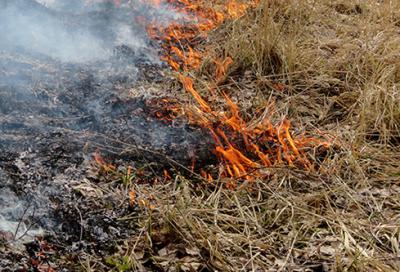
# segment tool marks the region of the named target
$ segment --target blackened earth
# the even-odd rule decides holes
[[[128,238],[136,230],[134,222],[117,220],[132,212],[127,202],[116,196],[107,196],[101,201],[94,201],[75,189],[87,182],[97,182],[89,172],[93,161],[92,153],[98,152],[111,161],[117,161],[122,164],[155,162],[162,169],[172,165],[189,167],[195,158],[198,165],[211,163],[212,138],[203,130],[191,127],[183,122],[172,125],[151,117],[146,106],[146,94],[141,97],[131,97],[127,91],[146,81],[162,81],[161,66],[150,62],[147,51],[138,51],[126,45],[115,47],[111,56],[104,60],[78,64],[65,63],[23,48],[0,47],[0,194],[9,194],[16,198],[27,212],[22,217],[20,213],[4,215],[10,220],[23,222],[34,229],[43,228],[45,237],[58,253],[78,254],[82,251],[106,255],[114,250],[118,242]],[[13,241],[12,235],[0,232],[0,271],[14,271],[30,265],[32,250],[37,247],[31,241],[24,249],[20,249],[19,241]]]

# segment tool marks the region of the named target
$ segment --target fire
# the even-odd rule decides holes
[[[188,71],[192,69],[198,69],[205,54],[194,49],[193,46],[203,38],[207,37],[207,33],[221,24],[227,19],[237,18],[244,15],[248,9],[258,4],[258,0],[250,1],[243,3],[233,0],[226,2],[222,1],[219,5],[216,1],[211,1],[213,7],[209,7],[210,3],[208,1],[196,0],[174,0],[156,1],[151,1],[146,3],[155,6],[159,6],[163,4],[169,4],[176,11],[185,15],[185,19],[179,22],[172,23],[167,26],[163,26],[153,22],[148,24],[147,30],[151,38],[161,41],[161,45],[163,49],[163,54],[162,59],[168,63],[172,69],[177,71],[181,70]]]
[[[184,76],[180,74],[179,77],[180,80],[187,92],[188,91],[194,97],[204,112],[211,112],[211,108],[210,107],[207,103],[198,93],[194,88],[193,85],[193,81],[191,78],[187,77]]]
[[[156,6],[167,4],[176,11],[185,15],[185,20],[174,22],[166,26],[152,22],[148,24],[147,29],[150,38],[159,42],[162,50],[161,57],[174,70],[178,72],[178,77],[184,89],[193,96],[198,106],[188,106],[184,110],[190,122],[208,129],[215,140],[215,153],[222,163],[223,169],[220,174],[226,177],[250,180],[255,176],[262,176],[262,169],[277,165],[285,164],[291,166],[298,166],[311,170],[313,166],[306,154],[305,150],[321,143],[305,136],[295,137],[291,132],[291,122],[286,119],[274,124],[265,117],[255,124],[249,123],[242,117],[240,108],[229,96],[223,93],[223,98],[226,103],[226,110],[222,112],[215,109],[208,102],[195,88],[195,79],[186,75],[199,69],[203,60],[208,54],[198,49],[198,45],[206,38],[208,33],[228,19],[233,19],[243,16],[248,9],[256,6],[260,0],[241,2],[235,0],[217,1],[189,0],[154,0],[146,3]],[[214,59],[215,68],[214,85],[220,83],[225,77],[230,66],[235,62],[229,56],[223,59]],[[212,180],[212,175],[201,169],[200,174],[208,181]],[[211,94],[215,95],[214,91],[210,88]]]
[[[98,151],[96,151],[93,155],[95,162],[100,166],[102,170],[108,173],[109,172],[114,172],[116,170],[116,166],[112,165],[114,164],[107,163]]]
[[[171,98],[163,98],[159,99],[153,98],[154,99],[150,99],[146,100],[146,107],[150,116],[155,117],[161,120],[167,121],[169,122],[177,118],[182,115],[182,108],[179,106],[177,101]]]
[[[225,170],[224,175],[236,178],[252,179],[247,173],[252,172],[256,175],[257,170],[259,170],[286,162],[289,166],[301,166],[307,169],[312,169],[312,165],[306,155],[303,149],[307,147],[307,144],[315,143],[314,139],[294,138],[290,131],[291,124],[289,120],[285,119],[279,124],[274,125],[266,118],[254,126],[247,123],[241,116],[239,107],[226,94],[224,97],[228,108],[227,112],[220,112],[214,111],[211,107],[199,94],[193,87],[193,79],[180,75],[181,82],[186,90],[193,95],[199,106],[187,109],[191,114],[188,115],[191,121],[201,126],[208,128],[213,136],[216,143],[215,154],[224,162]]]
[[[216,67],[215,70],[215,79],[216,83],[218,83],[224,78],[226,74],[228,69],[233,62],[232,58],[228,57],[223,60],[222,61],[217,59],[215,60],[214,61]]]

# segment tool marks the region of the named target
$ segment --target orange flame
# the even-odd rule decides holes
[[[222,176],[251,180],[250,172],[254,176],[260,175],[262,168],[285,163],[290,166],[301,166],[307,169],[313,168],[304,150],[311,145],[322,144],[312,138],[302,137],[294,137],[290,131],[291,125],[289,120],[285,119],[280,123],[273,125],[268,119],[264,118],[257,125],[251,125],[242,118],[239,106],[227,95],[223,94],[228,109],[224,112],[216,111],[207,102],[196,89],[194,79],[184,74],[190,71],[197,70],[200,66],[206,54],[198,49],[197,45],[203,41],[209,31],[217,27],[227,19],[233,19],[243,16],[249,8],[256,6],[260,0],[241,2],[234,0],[226,0],[224,5],[219,5],[212,1],[213,8],[209,7],[205,0],[152,0],[151,5],[159,5],[166,3],[172,5],[173,9],[186,15],[192,22],[177,22],[164,26],[151,22],[147,27],[149,37],[160,42],[162,50],[162,59],[168,63],[172,69],[179,72],[178,77],[184,89],[193,96],[199,107],[191,107],[185,108],[185,112],[190,121],[208,129],[215,140],[215,153],[223,164]],[[220,83],[226,76],[229,68],[234,62],[229,56],[224,59],[214,59],[216,84]],[[200,174],[207,180],[212,179],[211,175],[201,169]]]
[[[105,162],[105,161],[99,152],[95,152],[93,155],[94,158],[97,164],[106,172],[112,172],[116,170],[116,167],[112,164]]]
[[[218,84],[225,76],[230,65],[234,63],[233,62],[232,58],[228,57],[227,57],[223,60],[214,60],[215,66],[216,64],[215,75],[215,79]]]
[[[228,1],[219,5],[215,2],[212,3],[214,7],[208,7],[207,1],[201,0],[154,0],[150,1],[140,0],[152,6],[159,7],[162,3],[169,4],[176,11],[186,15],[186,20],[182,22],[171,23],[167,26],[163,26],[154,22],[148,24],[147,29],[150,38],[162,41],[163,54],[162,59],[168,63],[172,69],[178,71],[181,69],[185,70],[198,69],[204,53],[194,50],[191,44],[195,44],[199,42],[199,38],[205,38],[210,30],[215,28],[226,20],[243,16],[249,8],[258,4],[259,0],[240,2],[233,0]],[[185,48],[181,48],[184,43]]]
[[[192,95],[196,100],[197,101],[204,112],[211,112],[211,108],[209,106],[205,101],[198,93],[194,88],[193,85],[193,81],[191,78],[187,77],[184,76],[180,74],[179,77],[180,80],[186,90],[187,91],[191,93]]]

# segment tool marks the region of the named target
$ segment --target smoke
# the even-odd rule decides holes
[[[2,34],[1,47],[9,49],[22,49],[28,51],[45,55],[65,61],[77,62],[78,61],[85,61],[102,58],[107,56],[107,50],[93,35],[86,30],[80,31],[73,31],[68,29],[56,15],[56,13],[49,12],[46,8],[35,2],[29,1],[16,1],[12,3],[3,1],[3,6],[0,12],[0,30]]]
[[[57,2],[59,1],[53,0],[37,0],[37,2],[45,6],[50,7],[55,7]]]
[[[0,49],[14,50],[18,49],[41,54],[65,62],[76,62],[80,63],[105,59],[111,56],[114,47],[123,44],[129,46],[134,50],[142,50],[147,47],[144,27],[133,22],[132,18],[139,16],[134,12],[141,12],[140,16],[150,15],[168,19],[170,12],[162,9],[151,10],[146,6],[135,0],[126,7],[117,7],[110,1],[61,0],[0,0],[0,32],[2,36],[0,40]]]
[[[29,241],[34,237],[43,234],[43,230],[35,224],[32,220],[32,216],[35,212],[34,207],[30,207],[26,202],[22,201],[16,196],[14,192],[6,188],[1,188],[0,197],[0,205],[2,208],[0,212],[0,230],[9,240],[17,242],[25,242]]]

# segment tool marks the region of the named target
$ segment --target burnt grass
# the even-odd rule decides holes
[[[108,256],[116,252],[118,245],[137,232],[136,220],[119,220],[128,216],[135,218],[139,210],[129,205],[128,195],[102,193],[103,197],[92,198],[85,188],[105,186],[104,173],[93,158],[93,153],[99,153],[108,162],[123,166],[131,165],[134,169],[151,164],[151,168],[143,173],[143,182],[154,182],[154,177],[161,175],[163,169],[179,168],[188,170],[193,160],[199,165],[212,163],[212,138],[202,129],[192,127],[183,121],[172,124],[153,117],[154,106],[148,107],[147,98],[159,99],[145,93],[136,97],[129,96],[127,90],[139,87],[147,82],[158,83],[166,80],[162,73],[163,65],[151,63],[148,58],[149,52],[141,52],[124,45],[115,47],[111,56],[104,60],[78,64],[64,63],[41,54],[29,52],[22,48],[11,48],[6,45],[0,51],[0,187],[2,194],[10,195],[19,201],[24,210],[24,214],[9,214],[7,219],[25,224],[30,229],[43,229],[43,234],[28,241],[13,237],[13,233],[0,232],[0,271],[44,271],[50,267],[59,271],[75,271],[80,257],[85,255]],[[41,6],[33,6],[37,13],[55,17]],[[120,177],[116,174],[117,181],[110,188],[121,186]],[[18,1],[18,5],[32,4],[32,1]],[[89,16],[100,17],[103,14],[94,13]],[[92,29],[100,28],[98,24],[93,24]],[[5,0],[1,5],[10,4]]]
[[[194,158],[199,164],[212,162],[209,135],[200,129],[191,127],[184,123],[172,125],[152,117],[144,97],[129,98],[123,91],[149,80],[160,80],[159,67],[132,56],[132,52],[123,47],[123,51],[117,50],[109,60],[85,65],[62,64],[46,58],[37,58],[23,52],[16,53],[2,52],[0,56],[0,128],[0,156],[1,190],[11,190],[32,209],[36,209],[41,212],[20,219],[42,228],[47,232],[45,239],[53,248],[56,256],[78,256],[81,251],[103,255],[110,255],[119,243],[136,231],[135,222],[117,220],[132,213],[128,199],[119,207],[121,201],[115,196],[98,201],[88,199],[74,188],[83,180],[99,183],[99,175],[89,173],[98,167],[92,157],[94,152],[100,153],[107,161],[127,165],[131,162],[144,164],[152,162],[154,173],[172,167],[189,167]],[[2,246],[0,266],[12,270],[28,267],[31,259],[27,250],[16,251],[5,242]],[[27,244],[26,249],[32,248],[32,244]]]

